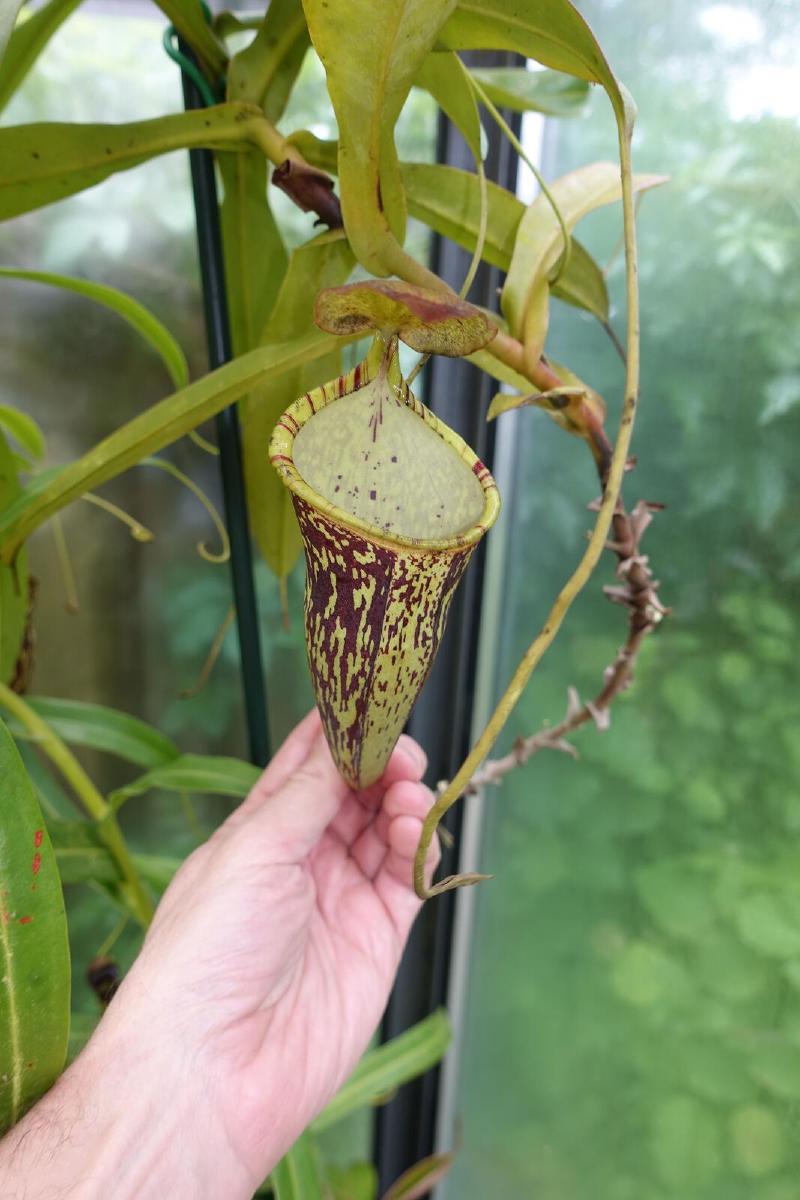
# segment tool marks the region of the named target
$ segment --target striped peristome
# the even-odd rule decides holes
[[[499,498],[492,475],[462,440],[414,397],[400,375],[395,339],[377,338],[367,358],[349,373],[301,397],[281,416],[270,443],[270,459],[290,489],[304,544],[307,564],[305,615],[307,649],[316,697],[333,757],[344,779],[355,788],[365,788],[380,778],[438,650],[451,598],[478,541],[498,516]],[[366,520],[355,479],[362,478],[368,496],[381,492],[381,479],[390,480],[396,498],[396,477],[387,476],[385,463],[405,463],[412,474],[416,456],[412,445],[404,456],[391,454],[392,445],[379,454],[381,429],[367,385],[379,379],[386,382],[380,404],[402,405],[424,423],[423,448],[428,454],[431,431],[447,446],[446,473],[471,515],[449,512],[440,537],[412,537],[402,529],[432,525],[420,508],[441,481],[432,480],[429,488],[420,487],[417,479],[396,529],[384,513],[373,522]],[[348,420],[367,421],[371,436],[363,438],[365,426],[349,427],[341,445],[375,445],[380,467],[365,461],[367,450],[347,456],[329,478],[306,459],[304,472],[315,477],[315,488],[301,475],[294,457],[298,436],[322,410],[362,390],[366,406],[360,418],[348,404]],[[350,483],[337,504],[342,476]],[[479,488],[477,511],[469,489]],[[441,461],[441,447],[434,449],[433,461]],[[437,491],[435,516],[442,501]]]

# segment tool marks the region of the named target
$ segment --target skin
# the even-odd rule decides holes
[[[425,756],[413,740],[402,736],[380,783],[357,795],[337,774],[314,711],[291,734],[250,795],[210,839],[187,859],[163,896],[141,952],[85,1050],[51,1090],[0,1144],[0,1194],[4,1200],[93,1200],[113,1195],[114,1200],[247,1200],[356,1066],[383,1012],[406,939],[420,905],[412,886],[412,860],[432,795],[421,783]],[[433,852],[428,866],[432,875],[439,853]]]

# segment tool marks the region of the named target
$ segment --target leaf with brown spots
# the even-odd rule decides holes
[[[453,295],[441,293],[395,280],[370,280],[321,291],[317,298],[314,317],[318,326],[327,332],[349,336],[378,329],[389,335],[396,333],[403,342],[419,352],[458,357],[470,354],[486,346],[496,334],[496,328],[481,310]]]
[[[65,1062],[69,1027],[70,971],[67,929],[61,885],[50,839],[31,783],[10,734],[0,720],[0,778],[2,782],[2,828],[0,832],[0,1056],[0,1136],[23,1115],[27,1108],[54,1083]]]

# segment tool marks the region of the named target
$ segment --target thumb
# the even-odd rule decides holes
[[[316,844],[350,790],[336,769],[323,733],[320,728],[308,747],[305,757],[296,765],[287,779],[276,791],[266,787],[264,775],[245,802],[248,808],[247,829],[261,841],[260,852],[276,856],[275,861],[298,861],[306,856]]]

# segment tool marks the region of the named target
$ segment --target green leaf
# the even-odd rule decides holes
[[[49,0],[15,27],[3,56],[0,48],[1,63],[0,68],[0,112],[4,108],[23,80],[41,52],[58,28],[77,7],[81,0]]]
[[[108,885],[119,885],[119,875],[108,852],[102,847],[84,848],[75,847],[56,850],[56,859],[64,884],[98,883]],[[133,862],[142,879],[159,894],[164,891],[181,865],[181,860],[165,856],[133,854]]]
[[[251,526],[265,560],[280,578],[288,574],[301,551],[302,545],[290,494],[278,475],[269,465],[267,449],[273,428],[284,411],[297,397],[341,374],[340,348],[335,344],[328,354],[314,362],[267,380],[249,394],[242,404],[243,455]],[[261,335],[264,345],[279,343],[292,336],[294,330],[308,328],[313,322],[314,299],[317,291],[344,283],[353,268],[354,257],[341,230],[320,235],[294,251],[270,319]]]
[[[382,1103],[387,1095],[403,1084],[423,1073],[440,1061],[450,1042],[451,1036],[450,1024],[445,1010],[438,1010],[402,1034],[381,1046],[368,1051],[352,1075],[315,1121],[311,1129],[320,1132],[362,1107]]]
[[[274,1169],[270,1177],[275,1200],[324,1200],[324,1187],[318,1154],[311,1137],[306,1132],[294,1145]]]
[[[12,738],[0,720],[0,903],[0,1055],[0,1133],[16,1122],[24,1112],[55,1080],[65,1063],[69,1028],[70,970],[66,920],[60,882],[52,848],[33,789]]]
[[[456,1157],[450,1153],[439,1153],[427,1157],[415,1164],[396,1180],[385,1194],[382,1200],[420,1200],[430,1194],[434,1187],[443,1180],[453,1166]]]
[[[402,162],[400,166],[410,214],[437,232],[471,251],[475,250],[480,224],[480,183],[475,173],[440,164]],[[605,279],[599,266],[577,239],[573,238],[571,256],[558,281],[551,286],[552,294],[565,302],[589,312],[603,322],[608,321],[609,301]],[[507,272],[511,261],[518,226],[526,209],[520,200],[504,187],[487,181],[487,228],[482,258]],[[289,138],[312,165],[332,173],[336,172],[336,143],[323,141],[304,131]]]
[[[26,701],[33,710],[46,721],[63,740],[70,744],[83,746],[110,753],[128,762],[147,768],[159,766],[179,757],[179,750],[165,735],[143,721],[115,709],[80,701],[43,697],[26,697]],[[16,739],[29,737],[23,726],[10,721],[8,725]]]
[[[538,358],[544,345],[549,321],[550,273],[555,269],[564,247],[561,227],[548,197],[541,193],[528,208],[518,226],[514,250],[501,297],[501,306],[512,333],[523,341],[531,358]],[[621,197],[620,169],[616,163],[593,163],[569,173],[549,186],[568,231],[584,216],[600,206],[614,202]],[[641,191],[664,182],[664,176],[638,175],[633,178],[633,191]]]
[[[102,843],[97,824],[87,820],[48,816],[46,823],[63,883],[72,884],[93,882],[108,885],[119,885],[119,874],[107,848]],[[158,892],[163,892],[181,864],[181,860],[173,857],[144,854],[133,854],[133,861],[141,877]]]
[[[203,6],[198,0],[156,0],[157,5],[165,14],[176,30],[196,52],[210,80],[213,81],[223,74],[227,60],[227,55],[223,44],[219,41],[205,17]]]
[[[579,241],[572,236],[571,243],[571,253],[567,264],[556,282],[551,284],[550,289],[552,295],[573,306],[587,311],[604,324],[609,321],[609,297],[605,277],[599,265]]]
[[[402,163],[401,168],[410,214],[436,231],[472,251],[476,244],[480,220],[480,189],[478,177],[470,172],[439,164]],[[483,255],[485,260],[507,271],[511,259],[517,228],[526,208],[511,192],[494,183],[487,182],[488,213],[486,238]]]
[[[207,793],[243,798],[252,788],[260,777],[260,769],[247,762],[230,757],[185,754],[154,768],[130,783],[112,793],[110,799],[115,808],[131,797],[140,795],[154,789]]]
[[[46,449],[44,436],[40,427],[29,415],[15,408],[4,404],[0,404],[0,424],[28,454],[33,459],[40,459],[44,454]]]
[[[3,57],[15,26],[16,20],[24,0],[3,0],[0,4],[0,60]]]
[[[459,129],[477,162],[485,159],[484,134],[474,93],[456,55],[450,52],[439,52],[428,55],[415,79],[415,85],[428,91],[453,124]]]
[[[527,395],[531,393],[531,382],[510,367],[496,359],[487,350],[481,350],[467,356],[469,361],[499,381],[508,385]],[[501,407],[496,396],[489,414],[492,417],[498,415],[499,411],[505,411],[505,407]],[[515,396],[507,396],[508,401],[519,401],[521,397]],[[516,403],[508,406],[515,407]],[[507,400],[504,395],[503,401]]]
[[[27,552],[23,547],[13,562],[0,566],[0,682],[10,683],[14,677],[26,630],[30,597],[30,587],[27,563]],[[0,512],[19,497],[21,489],[17,476],[17,464],[0,427]]]
[[[227,96],[229,100],[246,100],[260,105],[271,122],[275,123],[280,119],[300,69],[310,42],[301,0],[272,0],[255,37],[245,49],[233,57],[228,71]]]
[[[558,71],[542,70],[531,71],[523,67],[488,67],[484,68],[470,68],[470,72],[497,106],[519,112],[535,111],[554,117],[566,117],[580,114],[585,108],[590,92],[589,83]]]
[[[229,104],[127,124],[36,123],[0,129],[0,219],[6,219],[64,198],[99,183],[111,175],[173,150],[202,147],[218,150],[236,150],[256,138],[257,131],[263,124],[263,113],[253,105]]]
[[[40,283],[60,288],[82,295],[115,312],[136,330],[142,337],[160,356],[176,389],[183,387],[189,383],[189,368],[184,352],[174,337],[158,319],[143,305],[123,292],[110,286],[82,279],[49,273],[8,268],[0,268],[0,276]]]
[[[589,26],[569,0],[539,0],[534,4],[521,4],[519,0],[463,0],[439,33],[438,47],[454,50],[475,49],[509,50],[536,60],[544,65],[588,81],[601,83],[608,93],[621,124],[627,126],[633,121],[630,103],[612,72],[604,55]]]
[[[260,149],[241,154],[220,156],[219,165],[224,187],[221,215],[227,287],[234,353],[241,354],[255,347],[276,299],[287,265],[286,251],[267,199],[267,163]]]
[[[349,240],[358,261],[374,274],[388,275],[387,254],[404,240],[405,201],[393,134],[395,124],[411,87],[448,16],[454,11],[456,0],[351,0],[346,4],[331,4],[326,0],[305,0],[304,7],[312,41],[326,71],[328,88],[339,128],[339,172],[342,213]]]
[[[260,348],[238,358],[161,401],[116,430],[80,459],[42,479],[31,481],[18,499],[4,510],[0,502],[0,561],[11,562],[21,544],[33,530],[75,498],[91,490],[176,440],[248,392],[267,375],[278,374],[321,357],[335,348],[337,341],[329,335],[314,332],[289,342]]]
[[[308,130],[298,130],[288,136],[287,141],[296,147],[310,165],[315,166],[329,174],[336,175],[338,171],[338,140],[321,139]]]
[[[378,1185],[377,1171],[371,1163],[354,1163],[344,1168],[336,1167],[327,1167],[325,1181],[332,1193],[332,1200],[376,1200]]]

